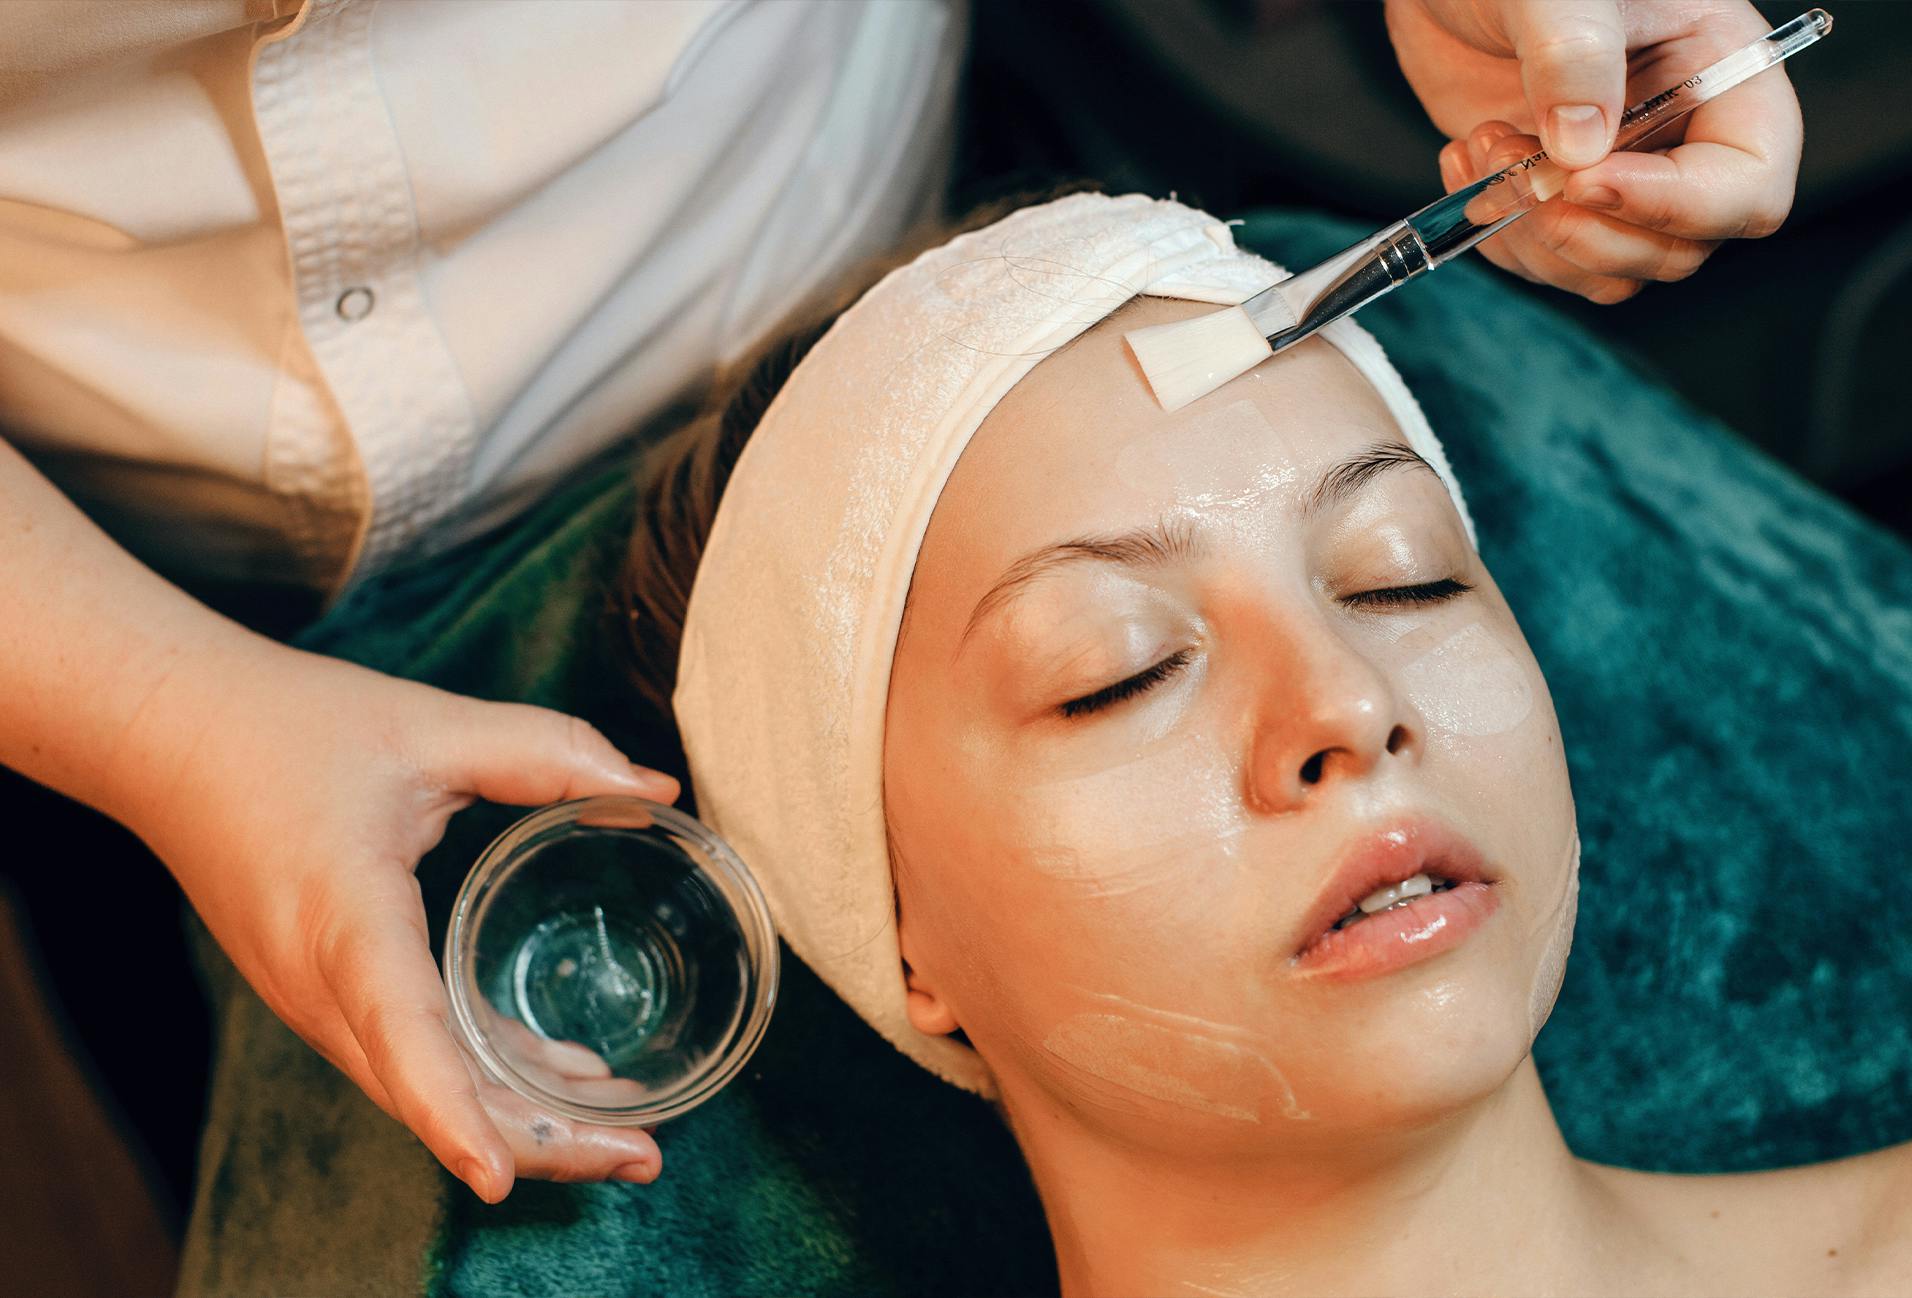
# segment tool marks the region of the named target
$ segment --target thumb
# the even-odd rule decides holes
[[[531,705],[458,699],[446,724],[432,740],[438,760],[431,765],[454,791],[505,804],[534,805],[600,795],[640,796],[667,803],[674,802],[680,793],[678,782],[667,774],[634,765],[595,728],[577,717]]]
[[[1589,166],[1607,155],[1618,127],[1627,82],[1625,30],[1616,0],[1501,0],[1502,16],[1519,64],[1523,87],[1543,144],[1554,161],[1572,170]]]

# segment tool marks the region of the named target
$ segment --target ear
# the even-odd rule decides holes
[[[907,993],[906,1012],[913,1027],[927,1035],[942,1036],[958,1031],[960,1024],[951,1008],[936,991],[933,979],[920,972],[917,963],[913,958],[910,929],[903,915],[899,913],[898,922],[899,943],[902,953]]]
[[[960,1025],[952,1010],[934,991],[929,990],[918,974],[906,964],[907,1002],[907,1013],[912,1026],[923,1033],[934,1036],[948,1035],[958,1030]]]

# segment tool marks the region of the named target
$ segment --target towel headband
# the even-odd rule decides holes
[[[1235,245],[1227,224],[1171,200],[1083,193],[1022,209],[895,268],[832,325],[790,376],[741,452],[722,495],[688,601],[673,701],[700,817],[733,846],[761,883],[781,932],[797,954],[858,1013],[904,1053],[948,1081],[993,1098],[990,1070],[968,1044],[919,1032],[908,1020],[884,813],[883,742],[891,664],[915,562],[937,500],[969,439],[997,403],[1044,358],[1140,293],[1234,306],[1287,273]],[[1375,387],[1408,441],[1444,482],[1473,541],[1473,527],[1441,446],[1401,378],[1368,332],[1345,318],[1320,331]]]

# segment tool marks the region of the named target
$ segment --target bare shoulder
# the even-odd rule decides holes
[[[1717,1278],[1734,1277],[1733,1291],[1751,1293],[1904,1296],[1912,1269],[1912,1143],[1829,1162],[1766,1172],[1699,1176],[1652,1174],[1609,1168],[1596,1169],[1610,1192],[1676,1252],[1699,1261]]]
[[[1866,1255],[1880,1263],[1876,1273],[1878,1292],[1903,1293],[1912,1280],[1912,1221],[1912,1143],[1905,1143],[1825,1166],[1838,1168],[1851,1163],[1862,1188],[1862,1203],[1865,1214]]]

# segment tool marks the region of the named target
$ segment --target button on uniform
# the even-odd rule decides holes
[[[375,296],[371,288],[357,286],[345,290],[338,298],[335,305],[336,311],[340,318],[348,322],[356,322],[370,313],[375,303]]]

